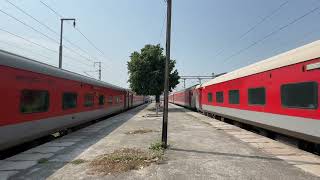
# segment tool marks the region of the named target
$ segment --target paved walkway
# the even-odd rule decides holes
[[[13,179],[184,179],[284,179],[317,179],[317,168],[320,164],[319,158],[301,151],[241,129],[204,116],[198,113],[189,111],[174,105],[169,105],[169,141],[170,147],[165,153],[165,161],[159,165],[154,164],[140,170],[131,171],[116,175],[100,176],[89,172],[88,162],[98,156],[125,147],[147,149],[153,143],[160,139],[161,135],[160,131],[162,123],[162,117],[154,117],[153,104],[146,106],[141,106],[137,108],[105,120],[51,142],[45,144],[0,162],[0,179],[5,179],[9,177]],[[127,133],[141,128],[154,130],[153,132],[132,135]],[[78,158],[87,162],[76,164],[70,162]],[[307,156],[301,159],[301,155]]]

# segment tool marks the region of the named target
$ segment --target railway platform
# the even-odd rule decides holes
[[[117,115],[62,137],[6,159],[0,161],[0,179],[289,179],[320,179],[320,157],[284,144],[211,118],[175,105],[169,104],[169,128],[168,141],[169,147],[164,153],[160,161],[135,170],[113,173],[97,173],[92,170],[92,162],[97,158],[121,149],[138,149],[144,151],[148,151],[151,144],[160,140],[161,136],[162,117],[155,115],[154,104],[140,106],[131,110]]]

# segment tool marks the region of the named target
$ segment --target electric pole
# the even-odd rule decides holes
[[[97,62],[94,62],[94,66],[97,64],[99,64],[99,71],[98,69],[99,77],[100,82],[101,80],[101,61]]]
[[[164,92],[164,98],[163,117],[162,137],[162,144],[163,148],[167,148],[167,139],[168,119],[168,103],[169,83],[169,68],[170,52],[171,32],[171,18],[172,4],[172,0],[167,0],[167,21],[166,40],[166,53],[165,72]]]
[[[75,28],[76,22],[75,24],[76,20],[75,18],[63,18],[59,20],[61,20],[61,24],[60,39],[59,54],[59,67],[61,70],[62,66],[62,52],[63,48],[62,44],[63,34],[63,22],[66,21],[73,21],[73,25]]]

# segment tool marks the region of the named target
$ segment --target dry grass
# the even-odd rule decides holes
[[[148,166],[153,163],[159,162],[162,158],[163,152],[157,151],[148,152],[137,149],[125,148],[120,150],[115,150],[114,152],[100,156],[93,160],[90,164],[90,165],[95,173],[96,172],[106,174],[112,174],[124,172],[131,170],[136,170],[141,169]]]
[[[124,133],[128,135],[139,134],[143,134],[152,132],[156,132],[154,130],[148,129],[140,129],[132,131],[131,131]]]

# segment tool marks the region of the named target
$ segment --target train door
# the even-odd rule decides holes
[[[125,92],[123,96],[124,100],[123,99],[124,110],[127,109],[127,101],[126,97],[127,93]]]
[[[197,88],[195,92],[196,92],[195,98],[196,108],[199,112],[200,111],[202,110],[202,105],[201,107],[202,102],[201,104],[201,99],[202,91],[201,93],[202,89],[201,88]]]
[[[199,88],[199,110],[202,111],[202,88]]]
[[[131,108],[132,106],[131,98],[131,94],[132,93],[128,92],[128,107]]]
[[[129,92],[126,93],[126,98],[127,108],[130,108],[129,96]]]
[[[200,109],[199,96],[199,89],[195,89],[195,103],[196,109]]]
[[[188,90],[188,105],[186,106],[191,107],[193,106],[191,106],[192,104],[192,90],[190,90],[192,89]]]
[[[196,108],[196,89],[192,89],[191,94],[191,99],[190,97],[191,101],[190,107],[192,108]]]

